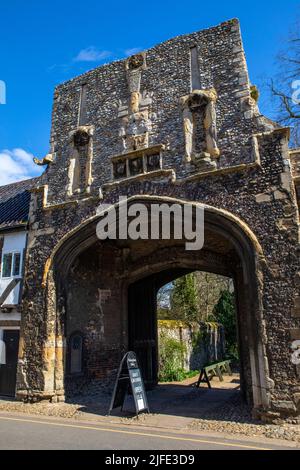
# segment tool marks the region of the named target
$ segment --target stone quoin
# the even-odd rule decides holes
[[[139,355],[146,384],[153,386],[157,381],[157,335],[155,298],[159,288],[184,273],[200,270],[231,276],[236,284],[242,391],[257,415],[264,419],[297,415],[300,411],[300,366],[292,363],[292,342],[300,339],[299,200],[299,153],[289,150],[289,131],[260,114],[257,101],[258,92],[250,83],[238,20],[234,19],[209,29],[172,39],[127,59],[104,65],[60,85],[55,89],[49,155],[35,162],[47,168],[31,190],[21,323],[16,395],[19,399],[61,401],[67,396],[101,389],[111,383],[122,356],[130,348]],[[205,240],[203,249],[195,252],[185,251],[184,240],[98,240],[96,234],[99,203],[118,206],[119,196],[128,196],[128,206],[134,203],[191,204],[205,209]]]

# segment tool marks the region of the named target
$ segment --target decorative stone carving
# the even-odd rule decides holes
[[[129,58],[125,63],[126,68],[127,78],[130,95],[129,100],[119,102],[118,117],[122,118],[119,134],[122,140],[122,148],[124,153],[149,147],[149,133],[152,129],[152,125],[150,109],[152,102],[152,94],[145,91],[142,94],[140,89],[141,81],[141,74],[146,65],[146,59],[145,54],[138,54]]]
[[[130,93],[139,92],[140,90],[141,78],[142,70],[146,68],[146,54],[142,53],[129,57],[125,63],[125,66],[127,75],[127,79]]]
[[[80,128],[73,136],[74,147],[78,150],[83,147],[87,146],[90,140],[90,135],[88,131],[83,128]]]
[[[161,144],[158,145],[128,152],[120,155],[116,155],[112,157],[112,180],[121,180],[121,179],[133,177],[141,175],[146,175],[150,172],[155,172],[162,171],[162,151],[165,150],[165,146]]]
[[[185,161],[189,162],[193,161],[195,163],[202,161],[210,164],[210,157],[219,157],[220,153],[217,143],[217,138],[216,117],[215,104],[217,100],[217,94],[214,88],[207,90],[194,90],[191,94],[181,98],[181,102],[183,117],[183,124],[185,139]],[[199,132],[199,118],[202,122],[200,124],[205,133],[205,142],[203,142],[203,151],[199,152],[196,147],[197,132]],[[212,167],[216,166],[215,162],[211,162]]]
[[[140,97],[140,93],[138,92],[132,92],[130,102],[130,109],[132,113],[138,113],[139,109]]]
[[[152,94],[145,91],[141,94],[140,89],[141,70],[127,69],[127,75],[130,93],[129,103],[119,102],[118,116],[122,118],[121,129],[120,127],[119,135],[122,139],[122,144],[123,152],[127,152],[149,147],[149,133],[152,128],[152,124],[150,110],[150,106],[152,103]]]
[[[68,178],[67,195],[71,196],[75,194],[86,193],[90,193],[90,190],[92,182],[92,169],[93,147],[93,140],[92,138],[94,130],[92,126],[82,126],[71,132],[69,141],[70,143],[70,154],[71,154],[68,173]]]
[[[128,115],[122,119],[122,124],[119,135],[122,137],[123,151],[127,151],[136,150],[148,147],[149,143],[149,132],[152,128],[152,124],[149,115],[149,111],[146,109],[143,111],[133,113],[129,111]]]
[[[145,63],[145,59],[143,54],[137,54],[133,56],[132,56],[128,59],[127,64],[129,70],[135,70],[140,68],[143,67],[144,63]]]
[[[36,165],[42,166],[47,165],[53,163],[53,158],[54,158],[53,154],[48,154],[42,159],[34,158],[33,160]]]

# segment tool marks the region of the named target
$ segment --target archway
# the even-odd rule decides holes
[[[156,341],[153,323],[155,317],[154,298],[160,285],[178,274],[198,270],[234,277],[237,292],[239,340],[242,368],[242,387],[249,401],[257,408],[268,406],[268,368],[263,340],[264,334],[264,325],[259,287],[262,277],[261,257],[262,253],[259,243],[248,227],[230,213],[205,205],[205,247],[197,252],[186,252],[183,241],[173,240],[136,240],[111,240],[100,242],[96,235],[96,227],[99,217],[95,217],[81,226],[60,243],[52,257],[57,303],[57,335],[66,338],[66,345],[74,331],[81,333],[85,339],[83,355],[83,373],[78,377],[68,375],[66,354],[56,357],[56,368],[64,373],[64,386],[72,392],[72,384],[78,382],[77,392],[84,393],[90,382],[104,383],[111,378],[124,351],[131,347],[135,349],[144,342],[147,351],[144,355],[144,372],[150,382],[155,383],[157,366],[155,357]],[[134,202],[186,203],[178,200],[153,197],[134,197],[128,200],[128,205]]]

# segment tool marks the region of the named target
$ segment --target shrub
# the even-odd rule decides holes
[[[159,372],[159,381],[178,381],[183,380],[184,371],[183,367],[184,357],[186,350],[185,346],[177,340],[168,336],[166,333],[161,332],[159,336],[159,349],[160,355]]]

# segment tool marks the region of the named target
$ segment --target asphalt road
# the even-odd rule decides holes
[[[150,430],[146,428],[95,422],[86,422],[63,419],[32,417],[21,415],[0,413],[0,450],[7,450],[87,450],[198,450],[259,450],[269,450],[292,449],[278,443],[250,442],[233,438],[226,438],[211,436],[204,434],[185,434],[162,430]]]

